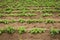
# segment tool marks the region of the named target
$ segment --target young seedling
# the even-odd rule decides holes
[[[20,16],[31,16],[29,17],[33,16],[36,16],[36,14],[32,14],[28,13],[30,14],[22,13],[20,14],[6,14],[8,15],[4,14],[6,15],[0,14],[0,17],[5,16],[14,16],[12,17],[17,16],[17,17]]]
[[[10,22],[7,20],[3,20],[4,24],[8,24]]]
[[[42,33],[45,32],[45,29],[41,28],[32,28],[29,32],[32,34]]]
[[[19,19],[19,22],[24,23],[25,21],[25,19]]]
[[[9,23],[13,23],[17,21],[15,20],[9,20]]]
[[[12,27],[10,26],[5,29],[7,33],[11,34],[15,32],[15,29]]]
[[[12,11],[12,9],[11,8],[7,8],[4,10],[8,13],[11,13]]]
[[[40,18],[38,21],[38,23],[40,23],[44,22],[44,19]]]
[[[46,18],[45,23],[55,23],[55,20],[51,19],[47,19]]]
[[[0,17],[3,17],[3,14],[0,13]]]
[[[2,20],[0,20],[0,23],[2,23]]]
[[[17,21],[15,20],[0,20],[0,23],[8,24],[9,23],[13,23]]]
[[[19,34],[22,34],[26,32],[26,31],[25,27],[21,26],[18,30]]]
[[[0,29],[0,35],[5,32],[4,31],[3,29]]]
[[[52,28],[50,30],[50,34],[54,36],[54,35],[59,34],[60,30]]]
[[[30,23],[28,24],[32,23],[36,23],[38,21],[34,19],[31,20],[30,18],[28,21],[27,19],[27,23]]]
[[[32,14],[30,13],[27,15],[31,17],[32,16],[36,16],[36,14]]]
[[[54,15],[52,13],[48,14],[50,13],[46,13],[41,15],[44,17],[50,16]]]
[[[8,24],[10,22],[7,20],[0,20],[0,23]]]
[[[28,14],[23,13],[21,14],[19,15],[21,16],[28,16]]]
[[[60,14],[58,15],[59,17],[60,15]]]

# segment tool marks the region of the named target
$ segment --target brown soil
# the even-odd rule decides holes
[[[0,19],[9,19],[9,20],[13,19],[17,19],[18,21],[19,18],[28,19],[37,19],[41,18],[48,19],[48,18],[55,19],[60,19],[60,17],[59,15],[58,17],[59,13],[53,13],[53,16],[44,17],[40,16],[44,13],[36,12],[34,13],[38,15],[34,16],[30,16],[32,17],[24,16],[18,17],[20,16],[16,17],[7,16],[9,17],[4,16],[6,17],[1,17]]]
[[[16,32],[13,34],[3,33],[5,34],[0,35],[0,40],[60,40],[60,35],[58,35],[54,36],[54,37],[49,34],[49,31],[44,32],[46,33],[38,34],[28,34],[30,33],[19,34]]]

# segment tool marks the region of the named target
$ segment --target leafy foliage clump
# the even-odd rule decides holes
[[[9,26],[9,27],[6,28],[6,32],[10,34],[14,33],[15,31],[15,29],[14,28]]]
[[[33,34],[41,33],[45,32],[45,29],[41,28],[34,28],[29,31],[32,35]]]
[[[26,31],[25,27],[21,26],[18,30],[19,34],[22,34],[26,32]]]
[[[51,19],[46,19],[45,22],[48,23],[55,23],[55,20]]]
[[[50,13],[46,13],[41,15],[44,17],[50,16],[54,15],[52,13],[48,14]]]
[[[50,34],[54,36],[55,35],[60,33],[60,30],[51,28],[50,30]]]
[[[0,20],[0,23],[8,24],[10,22],[7,20]]]
[[[0,29],[0,36],[3,32],[4,34],[4,29]]]
[[[11,8],[7,8],[4,10],[8,13],[11,13],[12,11],[12,9]]]
[[[25,19],[19,19],[19,22],[24,23],[25,21]]]
[[[2,17],[4,15],[0,13],[0,17]]]

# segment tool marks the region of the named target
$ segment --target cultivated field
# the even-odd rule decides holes
[[[0,0],[0,40],[60,40],[60,0]]]

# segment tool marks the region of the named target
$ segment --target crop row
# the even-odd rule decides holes
[[[60,0],[57,0],[57,3],[56,0],[24,0],[26,1],[22,0],[18,0],[16,3],[16,0],[6,0],[8,1],[4,0],[6,1],[2,1],[0,5],[2,6],[5,5],[9,5],[10,7],[14,7],[19,8],[21,6],[50,6],[59,7],[60,6],[59,3],[60,5]]]
[[[28,17],[37,16],[37,14],[33,14],[29,13],[25,14],[26,13],[22,13],[20,14],[0,14],[0,17],[3,17],[8,16],[6,17],[11,16],[15,17],[16,15],[16,17],[21,16],[26,16],[26,17],[30,16]],[[45,17],[52,16],[55,14],[51,13],[44,13],[39,16]],[[60,14],[56,15],[59,16],[60,16]]]
[[[20,18],[19,20],[0,20],[0,23],[4,23],[5,24],[17,22],[24,23],[30,23],[28,24],[33,23],[44,23],[42,22],[47,23],[57,23],[55,22],[60,23],[60,21],[58,21],[51,19],[26,19],[28,20]]]
[[[24,7],[19,9],[7,8],[6,8],[2,10],[1,8],[2,12],[4,12],[8,13],[15,12],[14,10],[18,10],[16,12],[26,13],[29,12],[36,12],[34,11],[39,12],[50,12],[48,13],[53,12],[55,12],[60,13],[60,8],[54,8],[56,9],[52,8],[44,8],[32,9],[26,8]],[[0,12],[1,12],[1,11],[0,10]]]
[[[48,9],[53,10],[59,10],[60,8],[60,7],[43,7],[35,6],[37,7],[33,6],[33,9],[32,6],[28,6],[24,7],[25,6],[18,8],[12,8],[8,7],[3,9],[3,11],[6,11],[11,10],[9,11],[18,10],[22,10],[20,11],[27,10],[32,10],[30,9],[34,10],[50,10]],[[1,8],[1,10],[2,10],[2,9]],[[30,8],[30,7],[31,7],[31,8]]]
[[[54,16],[52,15],[56,16],[52,13],[44,13],[40,15],[43,17]],[[56,15],[59,16],[60,16],[60,14]]]
[[[17,29],[13,28],[15,27],[10,26],[3,29],[0,29],[0,34],[7,32],[7,33],[11,34],[16,32],[16,31],[20,34],[26,33],[27,32],[32,34],[36,34],[41,33],[39,34],[46,32],[47,30],[48,29],[42,28],[35,28],[27,29],[23,26],[21,26]],[[50,34],[54,36],[55,35],[60,33],[60,29],[59,29],[52,28],[47,31],[50,31]]]
[[[0,17],[7,16],[31,16],[29,17],[33,16],[36,16],[36,14],[32,14],[28,13],[29,14],[22,13],[20,14],[0,14]]]

